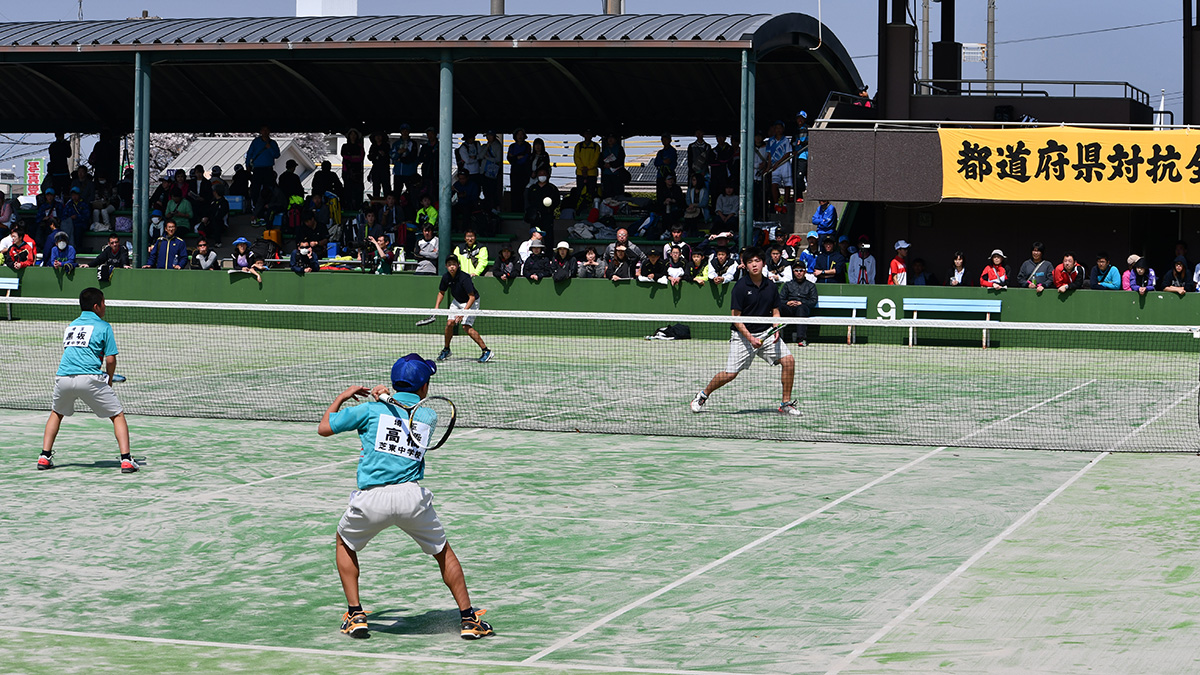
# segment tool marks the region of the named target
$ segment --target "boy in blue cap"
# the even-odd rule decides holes
[[[379,397],[389,391],[387,385],[378,385],[369,390],[362,386],[351,386],[335,398],[318,426],[318,434],[325,437],[352,430],[358,432],[362,448],[357,471],[357,490],[352,493],[349,505],[338,524],[336,538],[336,564],[349,607],[343,617],[341,632],[355,638],[369,638],[367,616],[360,603],[358,583],[360,566],[357,555],[375,536],[392,525],[401,528],[438,562],[443,579],[459,607],[462,639],[477,639],[495,634],[490,625],[481,619],[486,610],[472,608],[461,565],[447,541],[443,527],[433,507],[431,492],[417,483],[424,477],[424,447],[411,445],[405,430],[408,420],[407,412],[397,405],[379,401]],[[437,371],[435,363],[414,353],[397,360],[391,370],[395,401],[413,406],[428,395],[430,377]],[[343,403],[370,395],[371,401],[340,412]],[[424,421],[432,427],[437,423],[436,416]]]

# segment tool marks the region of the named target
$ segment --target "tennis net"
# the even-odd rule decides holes
[[[816,441],[1093,451],[1200,451],[1197,392],[1200,387],[1200,341],[1189,327],[1035,324],[1003,322],[821,318],[783,320],[788,347],[795,358],[794,397],[802,416],[779,415],[782,368],[760,360],[712,395],[699,415],[689,411],[689,401],[729,360],[730,317],[704,316],[563,313],[482,310],[470,313],[495,358],[478,364],[480,349],[462,332],[452,339],[452,356],[440,364],[430,391],[457,401],[461,426],[573,432],[714,437],[777,443]],[[120,349],[117,372],[127,377],[117,391],[129,414],[316,422],[333,397],[347,386],[386,383],[393,360],[412,351],[433,359],[442,348],[446,318],[464,311],[365,307],[274,306],[206,303],[161,303],[111,300],[106,311]],[[63,299],[11,298],[13,320],[0,322],[0,344],[5,345],[11,374],[0,383],[0,407],[47,410],[65,325],[79,314],[77,302]],[[676,323],[688,326],[692,339],[645,339]],[[808,331],[808,347],[799,347],[789,329],[799,324]],[[414,323],[432,314],[437,320],[420,328]]]

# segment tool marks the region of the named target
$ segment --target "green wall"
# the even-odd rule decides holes
[[[118,270],[110,282],[98,285],[94,269],[80,269],[70,276],[42,267],[22,270],[19,295],[29,297],[76,297],[84,287],[99,285],[110,299],[244,303],[419,307],[432,306],[437,290],[437,278],[406,275],[377,276],[354,273],[315,273],[302,278],[289,271],[275,270],[264,273],[262,285],[247,275],[204,271]],[[821,294],[869,297],[866,318],[879,318],[880,301],[891,300],[898,314],[904,296],[1002,299],[1001,321],[1040,322],[1200,325],[1200,293],[1182,297],[1157,291],[1143,296],[1128,292],[1078,290],[1064,294],[1016,289],[994,291],[978,288],[912,287],[821,285]],[[522,278],[506,285],[490,277],[476,280],[484,309],[509,309],[641,313],[726,314],[729,306],[728,288],[716,286],[672,288],[654,284],[576,279],[559,284],[544,282],[536,285]],[[0,276],[14,276],[10,270],[0,267]],[[922,313],[922,318],[940,318]],[[954,318],[983,318],[959,315]]]

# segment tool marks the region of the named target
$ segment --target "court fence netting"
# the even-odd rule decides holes
[[[433,359],[442,348],[447,316],[470,315],[495,357],[479,364],[480,350],[462,330],[455,330],[450,358],[440,363],[430,390],[457,402],[460,427],[722,438],[769,449],[792,441],[1089,451],[1200,452],[1200,331],[1184,326],[1019,323],[997,321],[891,320],[839,318],[785,319],[782,333],[795,360],[793,396],[803,414],[797,417],[778,414],[783,367],[759,360],[710,398],[700,413],[690,412],[689,402],[714,374],[725,369],[730,351],[730,317],[559,312],[156,302],[111,300],[105,318],[113,325],[119,350],[117,372],[128,380],[115,386],[127,413],[212,419],[316,422],[335,395],[348,386],[387,383],[393,360],[412,351]],[[66,325],[80,314],[75,299],[9,298],[13,319],[0,321],[0,335],[9,375],[0,382],[0,407],[47,411]],[[680,323],[688,327],[691,339],[646,339]],[[793,327],[807,330],[807,346],[800,348]],[[433,314],[437,319],[424,327],[414,323]]]

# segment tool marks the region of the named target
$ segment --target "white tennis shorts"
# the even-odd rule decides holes
[[[476,316],[477,315],[472,314],[470,315],[465,315],[462,324],[464,327],[469,326],[473,326]],[[465,305],[452,298],[451,301],[451,309],[461,309],[465,307]],[[472,308],[473,309],[480,309],[478,298]]]
[[[355,551],[362,551],[373,538],[388,527],[395,526],[407,533],[421,548],[426,554],[434,555],[442,551],[447,542],[443,527],[433,507],[431,492],[413,481],[391,485],[381,486],[353,492],[347,509],[341,518],[336,531],[349,548]]]
[[[782,359],[791,354],[782,338],[782,330],[775,336],[772,343],[760,351],[756,353],[750,342],[737,331],[731,330],[730,346],[729,355],[725,371],[731,373],[738,373],[750,367],[753,360],[757,356],[773,366],[778,364]],[[769,329],[753,334],[761,339]]]
[[[88,406],[98,418],[107,419],[122,413],[123,409],[113,389],[108,383],[108,375],[86,374],[64,376],[56,376],[52,401],[52,411],[64,416],[71,416],[74,412],[76,400],[80,400]]]
[[[772,173],[772,183],[784,187],[792,187],[793,183],[792,172],[792,168],[790,162],[786,162],[775,169]]]

